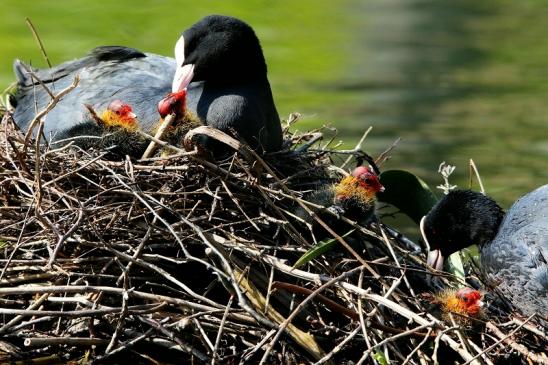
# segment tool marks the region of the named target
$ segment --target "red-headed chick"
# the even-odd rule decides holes
[[[165,97],[158,103],[158,111],[161,117],[164,118],[172,113],[176,115],[176,117],[180,117],[184,115],[186,111],[186,99],[187,93],[186,89],[181,91],[177,92],[170,93]]]
[[[384,188],[380,182],[376,174],[368,168],[363,166],[356,167],[351,175],[345,177],[336,185],[332,189],[334,197],[333,198],[335,205],[340,206],[345,214],[350,218],[361,222],[365,220],[369,221],[374,214],[375,203],[376,199],[376,193],[384,191]]]
[[[308,201],[324,207],[340,216],[344,216],[350,220],[357,221],[360,225],[364,226],[370,223],[375,214],[376,193],[384,191],[384,188],[380,182],[377,175],[370,169],[363,166],[359,166],[349,175],[341,179],[338,184],[325,186],[303,198]],[[325,221],[336,232],[340,234],[345,233],[351,228],[330,214],[322,213],[318,213],[321,219]],[[309,223],[315,223],[314,218],[306,212],[300,205],[295,211],[296,215]],[[327,231],[314,228],[314,234],[317,240],[327,235]]]
[[[468,287],[459,289],[447,289],[435,295],[431,302],[440,306],[442,313],[443,319],[450,322],[452,317],[457,324],[466,325],[471,324],[471,319],[482,317],[482,308],[483,304],[482,300],[482,294],[478,291]],[[454,314],[451,317],[450,314]]]
[[[199,126],[203,125],[200,120],[187,109],[186,102],[187,91],[186,89],[176,92],[170,93],[158,103],[158,111],[163,121],[169,114],[174,114],[175,118],[171,125],[167,130],[162,138],[169,143],[177,146],[181,144],[182,140],[188,131]]]
[[[140,157],[146,147],[147,140],[141,136],[138,132],[140,128],[139,123],[130,105],[120,100],[114,100],[108,106],[100,115],[97,115],[93,108],[89,105],[85,105],[89,111],[94,122],[88,122],[79,124],[71,130],[71,135],[92,136],[98,136],[101,138],[82,138],[77,140],[76,144],[85,149],[92,148],[96,148],[107,150],[115,156],[126,155],[134,157]]]
[[[132,109],[130,105],[126,104],[120,100],[113,100],[109,105],[105,111],[100,115],[101,120],[103,121],[106,127],[120,127],[130,132],[135,131],[139,128],[139,124],[137,120],[136,116]]]

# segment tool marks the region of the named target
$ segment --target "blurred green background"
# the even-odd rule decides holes
[[[451,182],[468,187],[468,159],[473,158],[478,165],[488,193],[507,206],[520,195],[548,181],[548,30],[546,23],[548,8],[544,0],[425,1],[409,0],[378,0],[220,1],[130,0],[102,1],[2,0],[3,17],[0,23],[0,86],[8,86],[13,80],[11,65],[14,58],[20,58],[42,68],[45,63],[25,22],[28,16],[37,28],[51,61],[55,64],[84,55],[91,48],[101,45],[125,45],[149,52],[172,55],[174,43],[182,31],[203,16],[212,13],[232,15],[243,19],[253,26],[262,42],[269,67],[269,75],[279,113],[283,117],[294,111],[300,111],[305,117],[296,127],[302,130],[330,122],[339,129],[339,138],[344,140],[347,147],[353,146],[367,127],[374,126],[364,146],[372,155],[378,155],[398,137],[403,138],[383,168],[403,168],[420,175],[432,186],[442,182],[436,171],[441,160],[458,166]]]

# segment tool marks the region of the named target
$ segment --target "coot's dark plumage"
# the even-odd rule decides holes
[[[425,232],[432,250],[429,255],[429,262],[439,269],[442,265],[444,257],[472,244],[477,244],[480,250],[482,267],[492,281],[519,310],[528,315],[535,313],[548,317],[548,184],[522,197],[509,210],[505,216],[501,208],[490,198],[480,193],[469,191],[452,191],[441,200],[425,218]]]
[[[64,63],[51,69],[34,70],[37,76],[52,90],[58,91],[70,85],[75,75],[80,74],[80,83],[78,87],[62,99],[46,117],[44,130],[47,136],[71,135],[72,128],[77,133],[83,129],[78,124],[91,122],[83,104],[90,104],[95,110],[104,110],[112,100],[119,99],[132,105],[143,129],[149,131],[155,126],[159,118],[156,108],[157,104],[167,93],[188,87],[188,108],[207,124],[228,132],[234,131],[254,148],[273,152],[281,147],[282,139],[280,121],[276,110],[267,76],[266,64],[258,39],[250,26],[235,18],[213,15],[204,18],[185,31],[177,43],[175,50],[176,59],[150,54],[144,54],[134,49],[123,47],[98,47],[84,58]],[[26,71],[18,60],[13,64],[18,81],[18,88],[15,98],[16,107],[14,117],[16,123],[23,129],[27,129],[37,110],[42,110],[50,100],[49,95]]]

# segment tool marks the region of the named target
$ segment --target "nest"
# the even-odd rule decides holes
[[[164,158],[133,161],[127,158],[112,159],[106,151],[85,151],[69,144],[61,147],[25,141],[6,113],[0,129],[1,273],[0,301],[2,314],[0,350],[2,361],[54,363],[208,363],[231,364],[242,363],[287,364],[422,363],[458,361],[462,363],[545,362],[546,336],[527,319],[521,322],[493,302],[483,317],[464,322],[436,311],[431,302],[420,295],[435,290],[427,285],[424,255],[410,252],[410,241],[378,222],[366,227],[355,226],[352,235],[334,234],[341,245],[298,268],[291,267],[315,242],[308,225],[291,214],[296,206],[309,206],[302,198],[306,193],[341,176],[335,163],[343,159],[327,143],[315,149],[302,147],[302,142],[318,140],[318,131],[296,135],[286,132],[287,149],[263,158],[244,148],[221,162],[209,160],[192,151]],[[445,286],[457,286],[457,280],[449,276],[442,278]],[[356,150],[349,153],[358,160],[364,156]]]

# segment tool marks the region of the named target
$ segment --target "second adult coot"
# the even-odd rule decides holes
[[[112,100],[119,99],[133,106],[136,115],[144,131],[149,131],[158,123],[157,104],[167,93],[187,88],[187,107],[205,123],[228,133],[234,132],[255,149],[263,151],[275,151],[281,148],[282,140],[281,126],[267,77],[267,67],[259,41],[251,27],[242,21],[228,16],[211,15],[204,18],[183,32],[175,46],[175,59],[152,54],[146,54],[131,48],[114,46],[98,47],[82,59],[66,62],[50,69],[33,70],[34,74],[52,91],[57,92],[69,86],[76,75],[80,75],[80,82],[77,88],[64,97],[45,117],[45,135],[54,139],[70,137],[82,130],[79,124],[92,122],[83,104],[88,104],[97,110],[104,110]],[[21,129],[27,129],[36,112],[44,108],[52,98],[35,78],[28,73],[29,67],[16,60],[14,66],[18,82],[15,103],[14,119]]]
[[[432,251],[429,253],[428,262],[438,269],[442,268],[443,258],[472,244],[479,245],[481,264],[492,284],[497,286],[509,301],[526,315],[537,313],[544,317],[548,317],[548,185],[544,185],[519,199],[505,214],[495,201],[483,194],[467,190],[452,191],[437,203],[425,218],[425,233]]]

